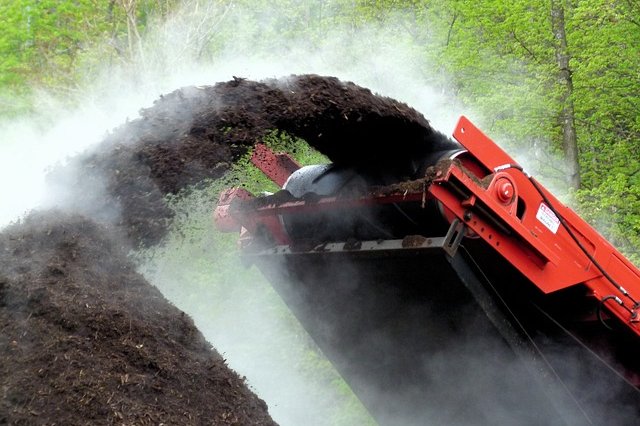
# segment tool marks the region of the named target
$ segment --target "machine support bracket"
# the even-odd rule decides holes
[[[444,240],[443,249],[450,257],[454,257],[462,240],[465,235],[467,228],[465,224],[456,218],[451,224],[445,236]]]

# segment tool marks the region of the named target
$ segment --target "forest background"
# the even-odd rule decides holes
[[[271,61],[279,62],[278,51],[302,47],[311,57],[317,49],[326,48],[327,42],[349,62],[354,63],[368,53],[365,48],[354,54],[354,40],[370,36],[371,42],[409,53],[407,67],[418,70],[413,81],[404,81],[408,89],[427,86],[445,97],[460,114],[471,109],[477,125],[542,177],[543,181],[636,263],[640,266],[640,17],[639,0],[421,0],[313,0],[3,0],[0,4],[0,124],[28,118],[42,111],[43,95],[68,109],[81,107],[84,93],[103,75],[143,82],[147,68],[177,67],[182,63],[222,66],[223,54],[233,45],[237,56],[250,56],[253,50],[274,51]],[[212,306],[202,302],[202,292],[223,262],[231,262],[229,252],[213,261],[202,258],[198,244],[187,246],[183,233],[150,255],[156,264],[147,263],[148,275],[156,275],[156,285],[183,278],[187,261],[192,281],[200,283],[174,297],[174,303],[195,307],[189,313],[198,321],[198,311],[208,316]],[[197,233],[208,226],[209,203],[199,216],[193,214],[192,203],[176,204],[179,218]],[[265,184],[245,161],[233,173],[256,191]],[[330,424],[362,424],[353,401],[343,407]],[[323,370],[325,362],[311,352],[301,355],[304,370]],[[295,143],[300,161],[317,161],[317,156],[285,137],[272,144]],[[171,60],[154,54],[162,43],[182,46]],[[238,296],[257,306],[254,289],[233,287]],[[168,22],[181,22],[184,32],[164,34],[158,29]],[[215,200],[216,186],[204,194],[188,196]],[[322,373],[322,380],[344,387],[335,377]],[[223,298],[229,287],[219,286],[214,297]],[[193,268],[193,259],[201,259],[201,269]],[[232,248],[234,236],[226,237],[225,244]],[[275,339],[278,345],[289,348],[291,344]],[[326,400],[326,406],[337,406],[334,400]],[[165,294],[175,291],[166,283]],[[435,111],[421,110],[428,118]]]

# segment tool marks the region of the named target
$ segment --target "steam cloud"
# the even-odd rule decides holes
[[[112,211],[90,212],[90,202],[79,205],[68,197],[63,178],[58,187],[46,186],[45,173],[56,164],[69,162],[67,158],[98,143],[109,129],[136,115],[139,108],[150,105],[159,95],[187,85],[210,84],[237,76],[258,79],[306,73],[338,76],[409,104],[426,114],[435,128],[448,132],[453,127],[462,107],[444,87],[433,88],[420,83],[430,67],[414,54],[403,49],[403,35],[395,27],[378,27],[354,31],[346,27],[329,29],[319,40],[286,40],[270,45],[260,42],[261,32],[273,33],[282,16],[271,15],[265,10],[258,13],[215,1],[192,0],[165,21],[159,22],[141,42],[142,49],[132,63],[106,69],[99,78],[87,83],[77,101],[79,106],[70,110],[51,99],[41,103],[33,119],[5,123],[0,126],[0,173],[3,204],[0,210],[0,226],[14,220],[27,210],[39,206],[65,205],[103,219],[119,215],[115,204]],[[298,325],[290,316],[282,317],[281,302],[263,278],[252,271],[233,277],[241,267],[227,250],[233,237],[219,236],[212,228],[208,216],[216,198],[216,187],[176,200],[176,210],[182,213],[165,245],[143,255],[145,275],[177,306],[191,315],[208,340],[226,357],[230,366],[247,377],[249,383],[268,404],[273,418],[282,425],[318,425],[370,421],[348,389],[321,381],[306,369],[310,357],[327,368],[327,362],[317,353]],[[446,354],[425,363],[425,368],[444,376],[439,361],[452,354]],[[218,53],[207,52],[207,46],[214,39],[225,47]],[[102,191],[102,184],[97,176],[85,191]],[[213,276],[222,281],[203,286],[202,275]],[[490,390],[492,378],[479,374],[473,380],[485,380]],[[345,401],[340,413],[334,413],[336,400]],[[472,362],[474,357],[460,356],[460,362]],[[435,423],[452,418],[434,416]],[[410,424],[411,419],[400,419],[398,424]],[[505,421],[513,420],[503,412]],[[351,412],[361,417],[349,418]],[[340,382],[335,372],[333,381]]]

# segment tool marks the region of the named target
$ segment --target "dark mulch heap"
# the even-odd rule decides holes
[[[266,404],[249,391],[244,382],[207,343],[190,318],[172,305],[137,272],[120,245],[109,236],[114,231],[83,218],[50,212],[30,216],[25,223],[7,228],[0,236],[0,379],[3,388],[0,403],[0,424],[150,424],[217,424],[262,425],[274,424],[268,414]]]
[[[183,88],[165,96],[141,112],[141,118],[128,122],[112,132],[96,150],[73,159],[70,167],[53,172],[50,178],[75,196],[74,202],[89,207],[92,214],[110,216],[110,210],[122,212],[113,225],[99,225],[85,218],[53,212],[35,213],[0,234],[0,424],[272,424],[266,405],[246,388],[244,381],[226,367],[223,359],[209,346],[188,317],[170,304],[138,274],[114,235],[125,234],[134,246],[157,244],[165,234],[172,215],[163,197],[212,178],[219,178],[267,132],[278,129],[303,138],[338,163],[367,167],[392,166],[417,155],[451,145],[450,141],[432,129],[422,115],[402,103],[377,96],[354,84],[317,76],[293,76],[284,81],[256,82],[240,79],[212,86]],[[96,191],[102,182],[106,192]]]
[[[433,151],[457,146],[442,134],[432,129],[426,119],[415,110],[393,99],[377,96],[367,89],[329,77],[306,75],[262,82],[238,79],[212,86],[182,88],[162,97],[151,107],[141,111],[142,117],[126,124],[115,130],[97,151],[76,160],[84,175],[100,173],[106,177],[108,189],[122,209],[121,223],[134,241],[144,245],[156,244],[163,236],[172,216],[163,199],[164,194],[173,193],[207,179],[221,177],[237,159],[248,151],[270,131],[279,130],[302,138],[336,163],[375,169],[388,168]],[[92,191],[83,189],[84,197]]]

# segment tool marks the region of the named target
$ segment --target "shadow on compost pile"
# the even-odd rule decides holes
[[[247,389],[242,378],[228,368],[221,356],[210,347],[189,317],[173,306],[138,274],[121,246],[108,235],[113,231],[83,218],[48,212],[31,214],[22,224],[12,226],[0,234],[0,373],[4,397],[0,401],[0,424],[244,424],[274,424],[267,412],[266,404]]]

